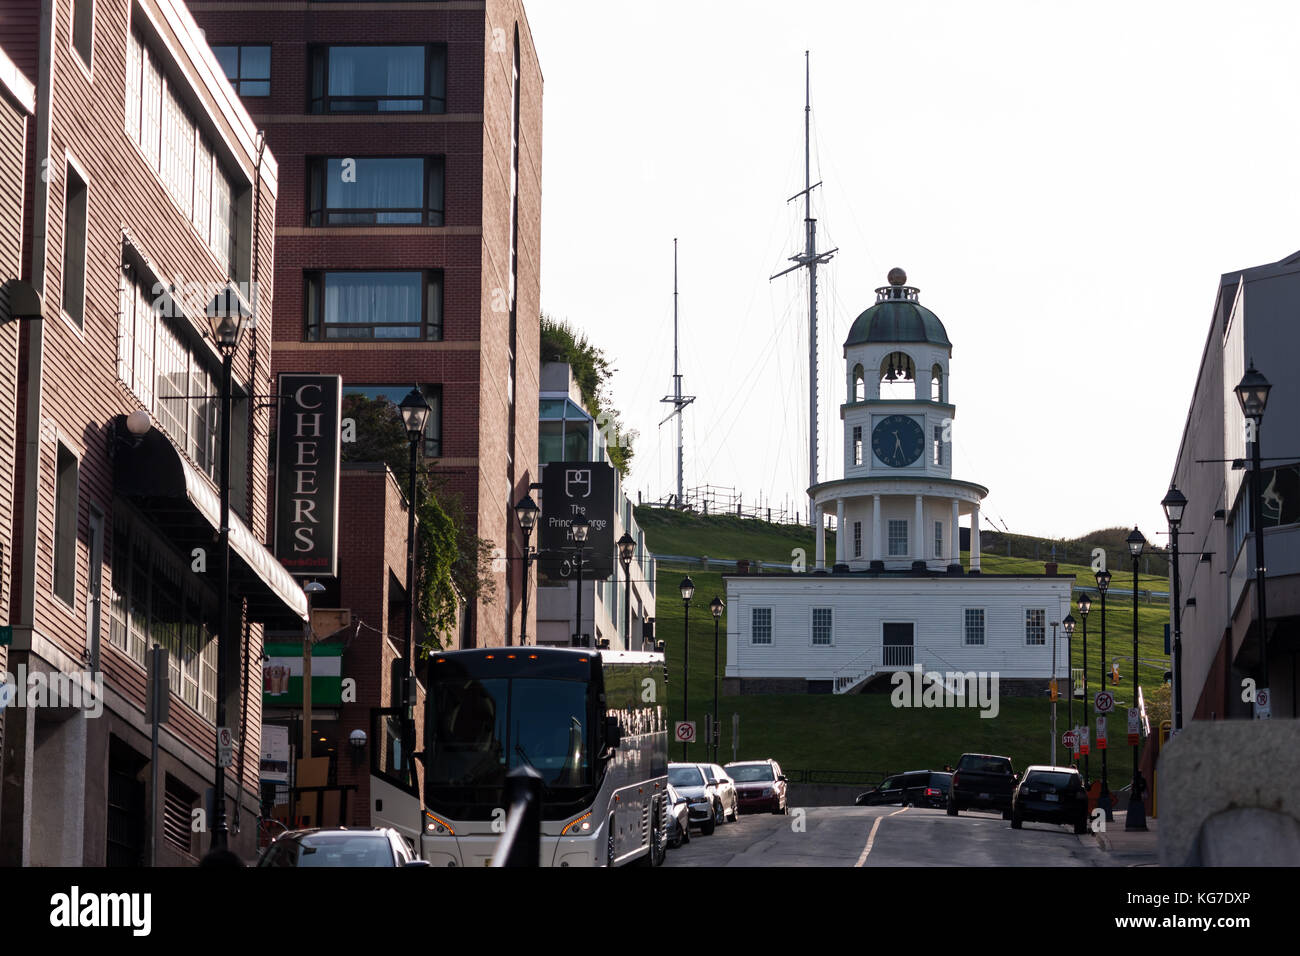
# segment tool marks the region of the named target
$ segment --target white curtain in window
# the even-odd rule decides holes
[[[361,337],[366,338],[420,338],[422,277],[420,272],[338,272],[325,275],[324,316],[327,338]],[[399,326],[360,329],[328,328],[342,323],[372,326]]]
[[[326,165],[327,205],[330,210],[369,209],[422,209],[424,200],[424,161],[420,158],[356,158],[354,169],[349,169],[346,179],[342,159],[329,159]]]

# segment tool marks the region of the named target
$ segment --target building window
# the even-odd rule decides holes
[[[442,456],[441,442],[442,422],[442,387],[438,385],[423,385],[420,390],[432,409],[426,425],[423,455],[428,458],[438,458]],[[392,406],[391,410],[397,421],[401,422],[398,407],[410,391],[410,386],[358,385],[346,384],[343,389],[344,417],[348,414],[349,398],[384,399]]]
[[[62,310],[79,325],[83,326],[85,291],[87,214],[88,192],[86,183],[70,164],[66,168],[63,246]]]
[[[238,95],[256,97],[270,95],[270,69],[271,47],[267,45],[216,45],[211,48]]]
[[[1045,623],[1046,615],[1045,609],[1026,609],[1026,645],[1045,645],[1046,637],[1046,627]]]
[[[941,521],[934,522],[934,556],[937,560],[943,557],[943,525]]]
[[[336,46],[316,48],[311,53],[311,86],[310,109],[311,113],[446,112],[446,53],[444,47],[436,45],[406,46]]]
[[[905,556],[909,553],[908,542],[908,529],[906,520],[890,519],[887,526],[888,534],[888,552],[891,557],[898,556]]]
[[[861,558],[862,554],[862,523],[856,520],[853,524],[853,549],[855,558]]]
[[[934,426],[933,431],[933,464],[943,466],[943,447],[942,434],[943,430],[941,426]]]
[[[398,157],[392,158],[356,157],[322,158],[309,159],[308,225],[410,225],[443,226],[444,162],[442,157]]]
[[[237,211],[239,192],[214,155],[208,136],[198,133],[196,124],[160,68],[160,61],[134,31],[127,40],[125,128],[173,199],[231,278],[237,276]]]
[[[772,641],[772,608],[753,608],[751,614],[751,644],[771,645]]]
[[[91,69],[92,63],[93,30],[94,14],[94,0],[73,0],[72,6],[71,35],[72,48],[77,52],[87,69]]]
[[[964,645],[985,645],[985,614],[984,609],[968,609],[964,611],[965,622]]]
[[[442,339],[442,273],[422,272],[338,271],[306,274],[307,341],[348,340],[413,340],[436,341]]]
[[[161,283],[150,283],[132,258],[123,262],[120,283],[117,368],[119,377],[157,419],[162,429],[200,470],[216,481],[218,458],[218,425],[220,373],[209,365],[208,350],[199,345],[180,312],[175,299],[167,293]],[[233,409],[232,504],[241,514],[247,515],[247,484],[237,479],[247,466],[240,450],[247,445],[241,439],[248,396],[237,394]]]
[[[210,722],[215,722],[217,640],[209,622],[215,622],[214,596],[202,589],[181,559],[119,511],[114,524],[111,573],[112,583],[109,610],[111,644],[146,667],[146,649],[155,643],[168,648],[170,691]]]
[[[74,453],[60,442],[57,449],[56,470],[53,578],[53,589],[55,594],[69,605],[75,606],[76,559],[78,507],[78,461]]]
[[[817,646],[832,645],[833,624],[833,610],[829,608],[814,608],[812,622],[812,644]]]
[[[853,456],[853,465],[858,466],[863,464],[862,426],[854,426],[852,432]]]

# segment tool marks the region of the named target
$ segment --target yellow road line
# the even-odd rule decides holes
[[[872,828],[867,842],[862,853],[855,864],[855,867],[862,867],[871,851],[872,850],[877,831],[883,819],[906,811],[909,807],[905,807],[886,815],[886,817],[878,817],[875,821]]]

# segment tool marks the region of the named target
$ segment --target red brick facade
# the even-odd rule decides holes
[[[539,311],[540,307],[541,113],[542,77],[520,0],[480,0],[366,5],[190,0],[191,9],[213,45],[270,44],[270,96],[245,97],[245,103],[281,164],[275,270],[276,306],[274,370],[340,374],[347,385],[442,386],[441,471],[449,490],[460,496],[476,533],[514,558],[497,564],[495,598],[470,608],[466,640],[475,646],[498,645],[518,639],[522,540],[511,508],[536,478]],[[324,269],[438,269],[443,275],[443,333],[440,341],[306,342],[304,273]],[[308,157],[424,156],[445,158],[444,226],[323,226],[308,224]],[[308,107],[311,48],[331,45],[412,44],[446,45],[445,113],[310,113]],[[520,70],[517,276],[513,450],[510,446],[510,281],[513,64],[517,44]],[[347,565],[348,538],[341,535],[341,556]],[[503,567],[512,568],[508,587]]]

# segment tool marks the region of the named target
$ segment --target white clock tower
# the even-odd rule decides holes
[[[919,303],[919,289],[906,285],[906,273],[896,267],[888,275],[889,285],[876,290],[877,302],[857,317],[844,344],[847,394],[840,413],[844,423],[844,478],[820,483],[810,490],[816,511],[817,568],[827,567],[822,516],[833,510],[837,517],[835,564],[839,570],[936,572],[961,575],[959,517],[971,517],[970,573],[979,574],[979,511],[986,487],[952,478],[952,430],[956,407],[951,403],[949,369],[952,346],[940,318]]]

